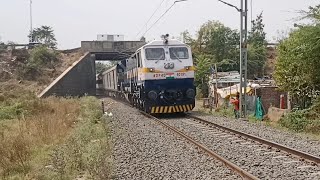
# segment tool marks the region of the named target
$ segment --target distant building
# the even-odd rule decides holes
[[[97,37],[97,41],[124,41],[124,35],[118,35],[102,34],[98,34]]]
[[[211,76],[209,81],[210,86],[215,86],[217,84],[218,89],[221,88],[229,87],[240,83],[240,76],[239,72],[235,71],[231,71],[229,72],[218,72],[217,74],[217,79],[215,74],[214,74]]]

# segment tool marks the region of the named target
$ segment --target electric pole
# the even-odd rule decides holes
[[[32,0],[30,0],[30,35],[29,42],[33,42],[33,29],[32,14]]]
[[[247,61],[248,55],[247,44],[248,40],[247,31],[248,22],[247,24],[248,6],[248,0],[241,0],[241,9],[240,16],[241,20],[240,25],[241,23],[240,36],[240,90],[240,117],[245,118],[246,118],[247,114],[247,106],[246,104],[247,98],[246,94],[247,90]]]
[[[247,114],[247,107],[246,103],[247,99],[246,93],[247,89],[247,63],[248,53],[247,46],[248,38],[247,34],[248,28],[247,30],[248,22],[247,24],[248,16],[248,0],[241,0],[240,5],[240,9],[236,6],[221,0],[217,0],[229,6],[235,8],[239,13],[240,11],[240,101],[239,105],[240,115],[241,118],[246,118]]]

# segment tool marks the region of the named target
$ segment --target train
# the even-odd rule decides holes
[[[102,88],[106,95],[125,98],[127,100],[135,107],[150,114],[160,114],[183,113],[190,111],[192,111],[195,106],[196,89],[194,85],[195,68],[193,64],[192,52],[190,46],[180,41],[173,39],[169,39],[169,35],[165,35],[161,40],[155,40],[148,43],[140,48],[132,55],[128,58],[119,62],[119,63],[106,71],[98,75]]]

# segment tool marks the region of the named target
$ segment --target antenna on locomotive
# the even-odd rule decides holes
[[[162,35],[161,38],[163,39],[164,43],[164,44],[168,44],[169,36],[169,34],[165,34],[167,35]]]

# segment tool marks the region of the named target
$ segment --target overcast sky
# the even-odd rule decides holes
[[[44,25],[53,26],[59,46],[62,49],[79,47],[82,40],[96,40],[97,34],[124,34],[126,40],[137,40],[140,38],[137,34],[153,12],[158,6],[162,0],[33,0],[33,24],[35,28]],[[161,34],[169,33],[170,35],[177,36],[186,29],[194,35],[201,25],[209,20],[219,20],[227,26],[235,29],[239,29],[239,15],[236,10],[218,2],[217,0],[189,0],[186,2],[177,3],[165,17],[163,18],[146,35],[148,41],[155,38],[160,38]],[[267,33],[268,40],[272,41],[274,37],[278,35],[278,31],[286,31],[291,28],[294,21],[293,19],[299,15],[295,11],[319,4],[319,0],[253,0],[253,17],[263,11],[264,21],[266,25],[265,29]],[[27,35],[30,29],[29,6],[29,0],[0,0],[0,35],[3,42],[12,41],[19,43],[24,43],[28,42]],[[149,24],[150,26],[166,9],[171,6],[174,0],[164,0],[163,5]],[[240,0],[225,0],[238,6]],[[249,11],[249,20],[251,14]],[[144,27],[142,35],[146,28]]]

